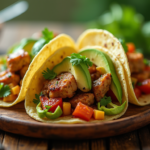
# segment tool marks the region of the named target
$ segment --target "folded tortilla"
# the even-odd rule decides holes
[[[45,46],[36,57],[36,58],[32,64],[33,66],[37,66],[37,69],[34,73],[30,82],[28,90],[26,94],[25,101],[25,107],[27,114],[36,120],[43,122],[52,123],[62,123],[66,124],[81,123],[87,123],[87,121],[77,118],[73,118],[70,114],[70,116],[66,116],[60,117],[54,120],[46,119],[45,118],[43,119],[38,116],[36,109],[36,104],[33,103],[33,99],[35,99],[35,94],[39,94],[41,91],[43,84],[43,83],[45,80],[43,77],[42,72],[47,68],[52,69],[56,64],[60,63],[63,59],[60,58],[64,58],[72,53],[77,53],[75,46],[71,46],[69,47],[64,45],[61,47],[54,46],[56,42],[59,46],[59,42],[60,43],[64,42],[62,41],[55,40],[55,43],[54,41]],[[123,94],[122,98],[122,102],[127,101],[126,105],[124,109],[120,114],[112,116],[109,116],[105,115],[105,119],[103,120],[96,120],[92,119],[88,122],[104,122],[103,121],[116,119],[120,117],[124,114],[127,109],[128,105],[128,102],[127,89],[125,81],[125,77],[122,65],[121,64],[118,59],[115,58],[107,49],[100,47],[90,47],[93,48],[98,49],[105,53],[110,57],[114,64],[115,70],[116,68],[117,75],[121,84]],[[43,55],[44,58],[41,62],[40,59]],[[52,47],[54,49],[51,51]],[[49,51],[49,53],[46,52]]]
[[[118,39],[113,36],[112,34],[105,30],[97,29],[91,29],[87,30],[83,33],[82,33],[78,39],[77,44],[77,46],[78,50],[79,50],[88,46],[101,46],[109,51],[117,58],[118,58],[122,65],[124,69],[126,82],[127,84],[127,88],[129,100],[130,103],[137,105],[142,106],[150,104],[150,94],[144,95],[141,96],[137,99],[135,95],[134,90],[132,86],[131,75],[130,71],[127,57],[121,44]]]
[[[73,40],[68,36],[63,34],[61,34],[56,37],[57,38],[52,39],[52,40],[42,48],[46,50],[43,52],[40,51],[38,56],[35,56],[35,57],[30,64],[28,69],[23,79],[21,89],[19,94],[16,100],[12,102],[5,102],[1,100],[0,101],[0,107],[9,107],[14,105],[24,100],[25,98],[26,93],[29,87],[29,85],[32,80],[33,76],[34,76],[36,71],[39,70],[40,67],[46,59],[47,54],[48,56],[55,52],[56,49],[60,49],[66,47],[68,47],[75,48],[75,44]]]

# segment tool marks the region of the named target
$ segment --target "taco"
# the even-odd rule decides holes
[[[110,33],[108,31],[96,29],[91,29],[86,31],[82,34],[81,35],[78,40],[77,45],[78,50],[79,50],[88,46],[101,46],[105,48],[109,51],[117,58],[118,58],[122,65],[124,69],[126,82],[127,84],[127,88],[128,92],[129,102],[136,105],[142,106],[150,104],[150,72],[145,65],[143,61],[143,56],[141,53],[133,52],[133,50],[129,51],[130,52],[125,53],[125,50],[118,39],[116,38]],[[128,45],[128,48],[132,46],[130,45],[132,44]]]
[[[1,72],[0,75],[0,107],[9,107],[22,101],[25,99],[26,92],[29,86],[30,81],[34,75],[38,68],[37,66],[31,63],[31,59],[29,54],[25,51],[21,49],[22,50],[18,50],[18,51],[8,55],[6,61],[7,66],[7,70]],[[56,42],[54,37],[53,41],[52,39],[50,42],[53,47],[52,47],[49,49],[47,44],[45,44],[44,48],[47,50],[44,54],[40,52],[39,52],[41,55],[38,66],[40,66],[41,62],[46,58],[42,56],[47,54],[52,53],[53,49],[55,49],[55,47],[63,47],[64,45],[67,46],[75,47],[75,45],[73,41],[68,37],[64,35],[61,35],[56,37]],[[36,62],[37,60],[36,55],[33,60],[33,62]],[[58,46],[57,41],[62,41],[58,43],[60,44]]]
[[[32,66],[38,66],[31,80],[29,86],[25,99],[25,108],[28,115],[36,120],[43,122],[54,123],[69,123],[67,124],[76,123],[96,122],[116,119],[122,116],[126,112],[128,105],[128,101],[127,90],[123,68],[119,60],[114,57],[107,49],[100,47],[91,47],[87,49],[83,49],[80,53],[77,53],[75,46],[66,46],[59,47],[63,41],[54,41],[58,44],[54,46],[53,43],[49,43],[48,46],[43,48],[33,61]],[[117,95],[117,101],[112,101],[111,97],[106,95],[110,89],[113,94]],[[47,51],[53,48],[48,54]],[[40,61],[41,57],[45,58]]]

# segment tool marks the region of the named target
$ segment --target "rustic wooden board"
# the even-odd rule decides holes
[[[121,118],[116,120],[104,122],[105,123],[98,123],[76,124],[51,124],[43,123],[36,121],[28,116],[25,111],[24,106],[24,102],[22,102],[10,108],[0,108],[0,129],[9,132],[26,136],[42,138],[46,138],[59,139],[57,138],[66,139],[88,139],[112,136],[121,134],[126,133],[130,131],[135,130],[150,123],[150,105],[142,107],[136,106],[130,104],[128,109],[124,116]]]

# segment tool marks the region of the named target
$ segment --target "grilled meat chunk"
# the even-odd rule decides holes
[[[93,64],[91,67],[90,65],[88,69],[90,73],[91,74],[96,72],[96,65]]]
[[[6,71],[2,72],[0,74],[0,83],[3,82],[5,84],[9,84],[14,82],[18,84],[20,80],[20,79],[19,75],[17,75],[13,73]]]
[[[75,96],[70,100],[71,106],[75,108],[78,103],[78,102],[82,102],[84,104],[89,106],[93,104],[94,102],[94,94],[92,93],[81,93],[83,94],[78,94]]]
[[[92,86],[94,87],[92,87],[94,94],[94,95],[96,99],[96,101],[98,101],[99,102],[101,98],[103,98],[108,90],[109,90],[111,83],[111,74],[109,73],[102,75],[100,78],[94,81]]]
[[[140,53],[127,53],[128,63],[129,61],[129,66],[131,73],[138,73],[143,71],[145,66],[143,60],[143,55]]]
[[[7,65],[10,72],[14,72],[19,71],[22,67],[30,64],[30,57],[28,53],[23,50],[19,50],[18,52],[10,54],[7,58]]]
[[[48,97],[49,96],[49,92],[48,87],[50,81],[48,80],[47,80],[42,84],[44,85],[42,89],[42,94]]]
[[[136,73],[132,74],[132,77],[136,78],[139,82],[143,82],[141,81],[148,79],[150,75],[149,71],[144,71],[140,73]]]
[[[95,80],[97,80],[101,75],[102,74],[98,71],[96,71],[96,72],[91,74],[91,78],[92,82]]]
[[[49,81],[48,85],[49,97],[52,98],[60,98],[58,97],[64,98],[68,98],[66,97],[70,98],[74,96],[75,92],[77,89],[77,84],[74,77],[71,73],[63,73],[59,75],[58,74],[57,78],[53,79],[54,80]]]

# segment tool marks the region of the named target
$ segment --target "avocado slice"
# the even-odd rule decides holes
[[[20,50],[20,49],[24,49],[25,51],[30,52],[33,46],[37,40],[35,39],[22,39],[21,42],[14,45],[8,50],[8,54],[16,52]]]
[[[112,80],[111,89],[117,98],[121,105],[122,101],[122,90],[121,85],[116,73],[112,60],[109,57],[109,56],[102,52],[98,50],[94,49],[85,49],[87,50],[80,51],[79,54],[83,55],[90,59],[90,61],[94,63],[97,67],[102,67],[104,68],[106,73],[111,73],[112,77]]]
[[[88,70],[88,67],[84,64],[82,63],[78,65],[74,65],[74,67],[70,61],[70,57],[65,57],[67,58],[64,58],[62,62],[56,65],[53,69],[53,70],[58,76],[61,73],[65,72],[69,72],[73,74],[77,83],[77,86],[81,91],[86,92],[90,91],[92,87],[92,84],[90,74]]]

